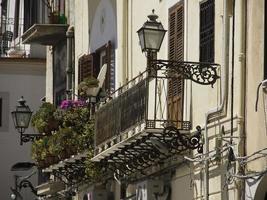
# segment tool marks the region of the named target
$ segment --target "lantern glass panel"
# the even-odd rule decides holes
[[[159,51],[161,44],[165,34],[165,31],[163,31],[155,29],[145,29],[144,31],[145,39],[145,43],[146,49],[150,49],[152,50]]]
[[[142,51],[144,51],[146,47],[145,46],[144,30],[144,29],[143,28],[138,31],[139,39]]]
[[[31,114],[33,113],[29,112],[19,112],[16,114],[17,122],[17,126],[21,128],[28,128],[31,117]]]

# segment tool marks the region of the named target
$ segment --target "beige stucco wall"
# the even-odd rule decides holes
[[[246,129],[247,139],[246,152],[248,155],[266,146],[266,129],[264,119],[262,93],[260,94],[259,111],[255,112],[256,89],[263,76],[263,7],[263,0],[256,1],[248,0],[247,44],[246,65],[246,94],[241,94],[242,87],[240,78],[243,68],[240,64],[243,60],[242,54],[246,52],[240,52],[241,32],[240,4],[241,0],[237,0],[235,12],[236,17],[235,24],[235,39],[234,64],[235,68],[234,85],[234,101],[233,114],[235,118],[234,125],[234,142],[238,145],[240,141],[238,124],[243,119],[239,119],[241,112],[240,98],[246,96],[245,106],[246,110]],[[141,27],[147,18],[145,17],[152,12],[150,11],[154,8],[165,29],[168,29],[168,9],[179,1],[173,0],[149,0],[145,1],[141,0],[130,1],[122,0],[117,0],[114,10],[117,24],[116,28],[117,34],[116,61],[116,88],[146,69],[146,57],[141,51],[136,31]],[[215,84],[213,88],[209,86],[201,86],[186,80],[185,91],[185,108],[184,119],[192,120],[193,126],[200,125],[204,127],[206,113],[220,104],[222,96],[222,86],[220,78]],[[80,55],[84,53],[90,52],[90,44],[95,41],[88,39],[93,28],[99,28],[98,25],[93,25],[94,18],[100,14],[96,10],[101,1],[89,1],[89,10],[80,1],[76,1],[75,6],[80,13],[77,13],[75,24],[76,50],[76,73],[77,71],[77,61]],[[200,0],[184,0],[185,10],[185,39],[185,51],[184,55],[186,61],[199,61],[199,6]],[[226,159],[220,162],[216,162],[212,164],[211,169],[210,185],[211,199],[225,199],[227,196],[230,200],[235,198],[236,190],[234,185],[229,185],[229,192],[224,192],[227,154],[223,154]],[[223,1],[215,1],[215,62],[221,65],[220,75],[221,77],[224,66],[222,54],[223,40]],[[229,136],[230,130],[230,94],[228,97],[228,110],[227,117],[210,125],[208,132],[210,139],[210,150],[215,149],[216,139],[222,137],[221,127],[225,126],[226,136]],[[203,177],[201,168],[196,168],[195,175],[194,196],[199,197],[204,194]],[[167,53],[168,38],[167,34],[158,55],[159,59],[167,59]],[[232,66],[232,27],[233,19],[230,11],[230,34],[229,59],[230,69]],[[259,162],[257,161],[249,164],[249,169],[258,170],[266,168],[266,161]],[[185,180],[175,179],[172,183],[174,191]],[[181,170],[181,173],[186,173],[186,169],[177,169],[177,171]],[[237,147],[234,147],[235,153],[239,154]],[[113,6],[116,1],[110,1]],[[102,42],[100,38],[97,44]],[[171,198],[176,199],[175,195]],[[231,90],[229,86],[229,95]]]
[[[264,67],[264,3],[266,1],[261,0],[256,3],[254,1],[248,0],[247,9],[247,55],[246,60],[247,64],[246,71],[247,69],[246,82],[246,119],[246,154],[249,155],[264,148],[266,148],[267,144],[266,125],[266,121],[264,107],[264,94],[261,87],[259,93],[258,112],[255,111],[256,93],[257,88],[260,83],[263,79]],[[266,181],[266,176],[263,176],[263,178],[257,181],[255,184],[251,185],[247,184],[246,189],[247,196],[257,199],[262,199],[266,193],[266,187],[263,187]],[[248,163],[247,170],[256,171],[260,172],[266,170],[267,162],[266,157],[264,157]]]
[[[6,110],[3,114],[8,117],[7,129],[4,131],[0,131],[0,156],[1,160],[0,181],[0,199],[10,199],[11,192],[10,187],[14,187],[14,181],[13,176],[14,174],[21,175],[29,175],[30,172],[23,173],[19,172],[14,173],[10,171],[12,165],[18,162],[31,162],[30,143],[25,143],[22,147],[20,144],[20,140],[18,132],[14,127],[10,112],[14,110],[20,96],[24,96],[24,97],[32,111],[36,111],[41,103],[40,99],[45,95],[45,60],[17,59],[1,59],[0,64],[0,95],[3,91],[8,94],[9,100]],[[32,193],[28,190],[22,189],[22,194],[25,199],[33,199]],[[30,127],[25,133],[34,133],[35,131]],[[36,177],[34,177],[33,184],[36,185]]]
[[[78,0],[79,1],[75,1],[75,13],[74,11],[75,16],[75,20],[73,25],[75,26],[74,30],[75,46],[75,87],[77,91],[78,89],[78,62],[80,57],[85,54],[89,53],[89,47],[88,49],[89,43],[89,15],[88,8],[89,10],[89,5],[88,1]]]
[[[263,79],[263,64],[264,58],[263,54],[264,36],[264,1],[260,0],[256,2],[249,0],[248,3],[248,19],[247,26],[248,30],[247,37],[247,73],[246,106],[246,112],[247,120],[246,124],[247,136],[247,154],[249,155],[256,151],[266,147],[267,143],[266,128],[264,118],[263,95],[262,90],[260,90],[259,103],[258,108],[258,112],[255,112],[256,90],[258,85]],[[266,168],[266,159],[262,162],[254,162],[249,164],[249,169],[261,170]]]

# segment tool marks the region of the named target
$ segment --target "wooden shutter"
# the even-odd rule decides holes
[[[95,77],[93,64],[94,58],[93,60],[94,56],[91,54],[87,54],[89,55],[84,55],[79,59],[78,64],[78,81],[79,83],[83,81],[85,78],[90,77]]]
[[[200,4],[200,62],[214,62],[214,5],[214,0],[209,0]]]
[[[105,56],[101,59],[103,59],[102,61],[103,65],[105,62],[107,65],[107,71],[104,85],[104,89],[105,89],[107,93],[113,92],[115,89],[115,59],[114,50],[113,52],[111,41],[110,41],[104,46]],[[102,49],[101,47],[100,49]],[[100,51],[99,49],[98,51]],[[100,67],[102,67],[101,65]]]
[[[112,46],[110,40],[106,45],[105,51],[106,51],[105,61],[107,62],[105,62],[107,65],[107,71],[105,83],[105,88],[109,93],[111,89],[110,85],[111,87],[111,68],[110,70],[111,66],[111,56]]]
[[[169,9],[169,59],[174,60],[183,61],[184,53],[184,38],[183,40],[184,34],[184,8],[182,3],[179,3]],[[168,100],[167,98],[168,106],[168,120],[173,121],[178,128],[182,126],[178,121],[182,121],[183,113],[183,99],[184,81],[180,75],[173,76],[172,74],[169,74],[170,77],[168,81]]]

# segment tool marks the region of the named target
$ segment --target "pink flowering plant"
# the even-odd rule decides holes
[[[93,144],[94,128],[94,122],[90,118],[90,112],[85,101],[79,100],[64,100],[58,108],[54,108],[52,104],[46,103],[39,109],[43,112],[45,106],[47,115],[41,115],[43,121],[47,121],[46,117],[47,118],[53,118],[57,123],[57,128],[53,129],[47,140],[48,147],[40,149],[38,145],[42,139],[36,140],[33,144],[32,152],[33,158],[37,163],[41,160],[46,160],[46,155],[50,155],[55,154],[55,156],[61,159],[69,156],[79,152],[82,152],[89,148],[92,148]],[[46,149],[49,149],[49,154],[47,153]],[[39,159],[40,155],[43,155]],[[41,150],[41,153],[38,152]],[[50,122],[46,122],[49,124]]]
[[[61,103],[60,108],[66,110],[66,109],[75,108],[84,107],[86,106],[86,102],[81,100],[63,100]]]

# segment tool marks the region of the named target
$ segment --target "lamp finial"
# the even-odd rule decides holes
[[[155,11],[155,9],[152,9],[152,14],[148,15],[149,20],[152,21],[156,21],[156,20],[158,17],[159,16],[154,13]]]

